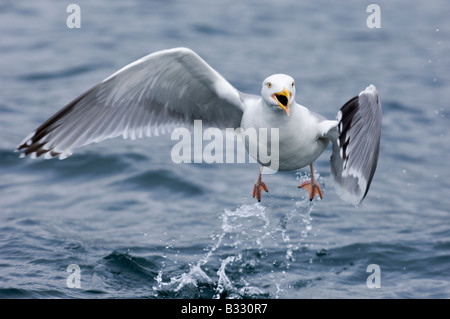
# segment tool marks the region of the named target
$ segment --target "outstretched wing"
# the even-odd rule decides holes
[[[335,181],[335,188],[340,197],[356,206],[364,199],[368,191],[377,166],[380,144],[382,117],[381,105],[375,85],[370,85],[357,96],[348,101],[341,109],[337,116],[338,124],[325,135],[332,141],[333,145],[331,160],[331,171]]]
[[[126,66],[99,83],[71,102],[41,125],[22,142],[18,148],[24,155],[41,156],[48,158],[58,156],[62,159],[70,156],[75,148],[121,135],[125,138],[133,138],[154,135],[181,124],[192,123],[194,119],[203,119],[203,124],[220,128],[231,127],[239,127],[245,105],[244,100],[248,97],[237,90],[193,51],[186,48],[176,48],[150,54]]]

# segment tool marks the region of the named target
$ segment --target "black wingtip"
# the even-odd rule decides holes
[[[338,131],[339,135],[338,140],[339,138],[339,144],[342,151],[342,158],[345,163],[348,158],[347,149],[348,145],[350,141],[350,137],[346,135],[348,131],[352,125],[355,119],[355,115],[359,109],[359,96],[355,96],[343,105],[340,110],[339,116]]]

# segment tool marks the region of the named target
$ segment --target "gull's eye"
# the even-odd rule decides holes
[[[272,83],[271,82],[267,82],[266,85],[269,89],[270,88],[272,87]]]
[[[291,86],[292,84],[292,89],[295,85],[295,82],[292,82]]]

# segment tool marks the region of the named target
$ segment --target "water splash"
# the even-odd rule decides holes
[[[228,277],[225,271],[226,266],[230,263],[237,262],[235,261],[240,261],[242,258],[242,254],[237,255],[239,256],[230,256],[221,262],[221,266],[217,272],[217,274],[219,277],[217,285],[216,292],[215,296],[212,298],[217,299],[218,299],[223,295],[225,291],[231,291],[235,288],[231,281]]]
[[[279,213],[275,214],[276,209],[263,206],[258,203],[251,205],[242,205],[233,210],[225,210],[218,215],[221,220],[221,231],[217,234],[211,234],[212,244],[205,249],[206,253],[195,262],[189,265],[189,271],[182,274],[171,277],[169,281],[163,281],[163,270],[160,270],[156,278],[157,285],[153,290],[160,291],[172,291],[176,293],[188,287],[197,288],[201,285],[210,285],[213,290],[212,298],[239,298],[253,296],[260,296],[265,294],[261,287],[261,279],[256,280],[250,275],[246,278],[249,268],[253,271],[258,268],[264,258],[272,251],[279,251],[281,242],[281,248],[285,251],[286,269],[289,269],[289,263],[295,261],[294,253],[301,248],[312,227],[310,214],[315,204],[307,199],[295,203],[294,207],[288,212],[279,217]],[[276,289],[276,297],[282,292],[283,282],[278,282]],[[294,225],[296,229],[290,230],[289,225]],[[304,229],[298,230],[299,222]],[[293,240],[290,235],[290,231],[294,234]],[[218,269],[215,273],[209,269]],[[270,267],[274,267],[270,261]]]
[[[310,213],[315,205],[315,202],[305,198],[304,200],[295,203],[295,207],[291,209],[291,211],[284,215],[280,219],[278,231],[280,231],[283,242],[286,244],[286,258],[290,261],[295,261],[293,254],[294,251],[299,249],[301,244],[303,243],[303,240],[292,242],[288,234],[288,226],[290,221],[295,217],[300,218],[305,229],[300,231],[301,238],[304,239],[307,237],[312,228],[311,224],[312,220]]]

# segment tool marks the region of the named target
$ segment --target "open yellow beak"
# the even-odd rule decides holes
[[[290,111],[291,93],[285,88],[283,88],[283,91],[272,94],[272,98],[277,102],[280,107],[281,108],[285,111],[288,116],[290,115]]]

